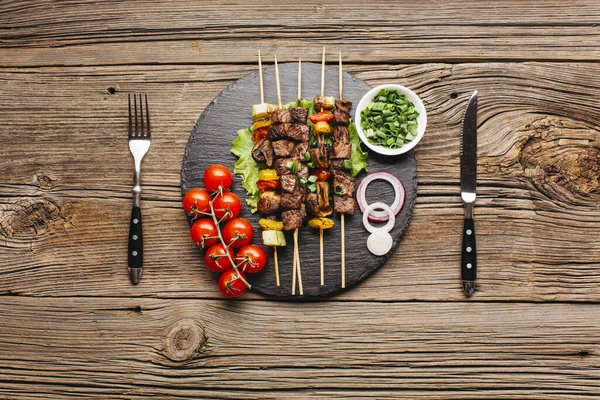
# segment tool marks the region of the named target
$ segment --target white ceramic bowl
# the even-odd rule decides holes
[[[371,150],[377,153],[390,156],[403,154],[411,150],[417,145],[424,135],[427,123],[427,117],[425,108],[420,98],[411,90],[403,86],[395,84],[385,84],[373,88],[364,95],[356,108],[354,119],[359,137],[366,146]],[[396,149],[391,149],[381,146],[373,144],[368,141],[360,123],[360,119],[361,111],[365,109],[381,89],[395,90],[400,94],[405,95],[414,105],[419,114],[417,121],[417,136],[411,141]]]

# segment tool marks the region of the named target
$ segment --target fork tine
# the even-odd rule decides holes
[[[131,104],[131,96],[132,95],[128,94],[128,136],[130,137],[134,136],[132,134],[132,123]]]
[[[143,108],[142,97],[140,93],[139,95],[140,105],[140,137],[144,137],[145,135],[144,113]]]
[[[146,111],[146,135],[148,139],[150,139],[151,133],[150,124],[148,107],[147,96],[148,95],[144,94]]]
[[[135,131],[134,135],[135,137],[139,137],[138,122],[138,116],[137,101],[137,97],[134,93],[134,106],[135,124]]]

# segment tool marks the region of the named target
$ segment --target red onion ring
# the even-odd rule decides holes
[[[399,213],[403,206],[406,195],[405,189],[401,181],[395,176],[387,172],[380,171],[378,172],[372,173],[362,179],[356,192],[356,197],[360,210],[364,213],[365,209],[369,206],[366,200],[366,188],[373,180],[384,180],[388,182],[393,186],[395,193],[394,201],[390,207],[395,215]],[[383,211],[372,211],[368,217],[369,220],[375,222],[384,222],[389,220],[389,215]]]

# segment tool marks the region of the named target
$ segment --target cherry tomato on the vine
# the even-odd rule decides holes
[[[203,218],[195,221],[190,230],[190,234],[193,241],[199,246],[203,248],[207,248],[215,244],[219,240],[218,236],[218,232],[215,224],[212,219]]]
[[[231,248],[226,249],[224,245],[220,243],[217,243],[210,247],[205,254],[205,262],[208,268],[214,272],[222,272],[231,268],[232,268],[232,264],[230,260],[234,259],[235,255]]]
[[[246,220],[242,218],[234,218],[227,223],[224,227],[222,231],[223,238],[226,244],[234,248],[239,248],[247,244],[252,240],[253,234],[253,229],[250,223]]]
[[[246,273],[251,274],[260,272],[265,266],[267,262],[267,256],[264,250],[260,246],[253,244],[249,244],[244,246],[239,249],[235,258],[235,262],[240,270]]]
[[[185,211],[187,215],[195,217],[203,215],[202,213],[206,213],[210,212],[210,208],[209,203],[211,199],[210,194],[206,190],[199,188],[195,188],[188,191],[183,198],[183,206]]]
[[[246,279],[245,275],[241,272],[238,272],[233,269],[228,269],[220,276],[219,281],[219,288],[224,295],[231,298],[237,297],[241,295],[246,291],[247,287],[243,280],[239,278],[240,276],[244,279]]]
[[[317,180],[320,182],[328,181],[330,178],[332,174],[330,171],[324,168],[320,168],[322,169],[318,169],[314,174],[317,176]]]
[[[219,164],[215,164],[210,166],[205,170],[204,175],[204,185],[207,190],[212,193],[217,191],[221,188],[228,191],[231,186],[233,178],[231,172],[224,166]]]
[[[235,194],[231,192],[224,192],[217,195],[213,202],[213,206],[216,217],[220,222],[223,217],[223,221],[228,221],[232,219],[237,217],[240,213],[242,209],[242,204],[240,198]]]

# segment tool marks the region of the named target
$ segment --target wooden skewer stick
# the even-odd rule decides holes
[[[298,239],[298,229],[296,229],[294,233],[294,245],[296,260],[298,279],[299,291],[299,293],[302,297],[303,293],[303,289],[301,273],[300,260],[299,250]]]
[[[277,56],[275,54],[274,59],[275,67],[276,79],[276,83],[278,102],[278,108],[282,108],[281,94],[280,87],[279,73],[277,60]]]
[[[345,215],[343,212],[341,215],[341,271],[342,275],[341,280],[341,287],[345,288],[346,285],[345,272]],[[341,52],[339,52],[339,77],[338,81],[339,87],[339,99],[341,100],[343,99],[342,68],[342,59]]]
[[[301,58],[299,58],[298,71],[298,89],[297,87],[298,94],[297,98],[298,106],[300,106],[302,98],[302,94],[301,93],[302,89],[301,80],[301,73],[302,69]]]
[[[323,229],[320,229],[320,283],[322,287],[324,284],[324,244],[323,233]]]
[[[322,62],[321,81],[321,96],[324,96],[324,89],[325,91],[324,85],[325,67],[325,47],[323,46]]]

